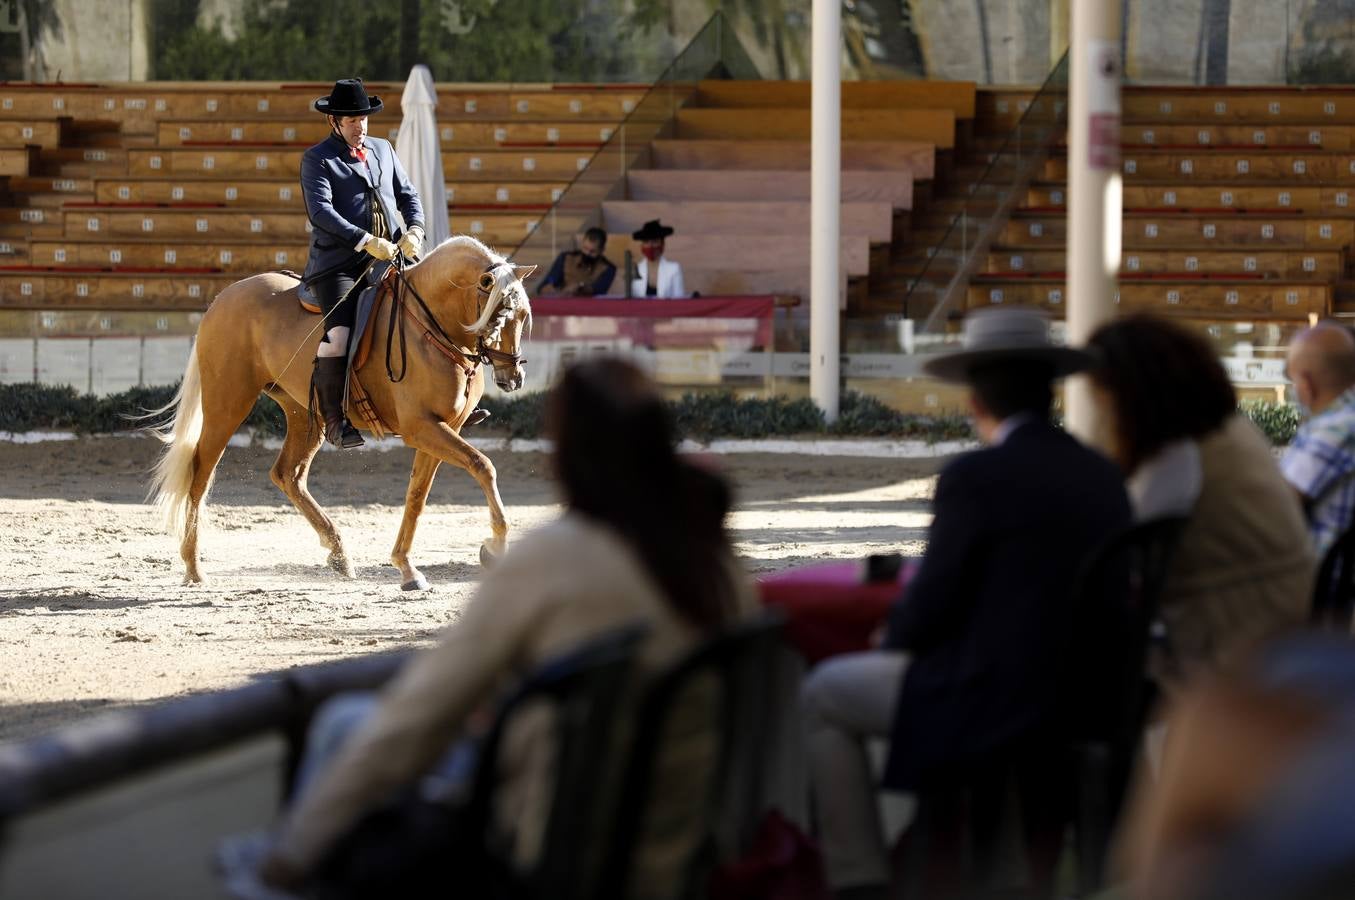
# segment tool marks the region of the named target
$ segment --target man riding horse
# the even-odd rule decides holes
[[[301,169],[301,185],[312,230],[308,261],[302,277],[319,304],[326,325],[314,361],[313,385],[328,442],[346,449],[363,445],[364,439],[345,416],[344,403],[348,340],[354,324],[357,301],[355,286],[374,261],[394,261],[399,253],[412,260],[421,254],[424,231],[421,202],[389,141],[367,135],[368,116],[384,108],[380,97],[368,95],[360,78],[338,80],[328,96],[315,100],[314,109],[326,115],[332,134],[305,152]],[[475,409],[464,424],[477,424],[489,414]],[[391,214],[397,208],[405,224],[402,230]]]

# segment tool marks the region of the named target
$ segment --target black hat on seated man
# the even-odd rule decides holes
[[[636,241],[662,240],[674,233],[674,228],[661,225],[660,220],[650,220],[639,230],[633,232],[632,237]]]
[[[382,111],[383,103],[376,94],[369,97],[360,77],[337,80],[329,96],[317,99],[312,106],[320,113],[341,117],[370,115]]]
[[[970,314],[964,320],[963,349],[933,357],[923,364],[924,372],[938,379],[951,382],[966,382],[974,369],[1002,363],[1048,363],[1051,380],[1087,370],[1094,365],[1095,358],[1085,351],[1052,344],[1048,318],[1035,310],[991,307]]]

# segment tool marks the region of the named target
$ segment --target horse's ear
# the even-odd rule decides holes
[[[514,265],[513,268],[519,280],[524,280],[530,277],[538,267],[537,265]]]

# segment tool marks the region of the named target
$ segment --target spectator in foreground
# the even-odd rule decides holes
[[[674,229],[664,225],[658,220],[651,220],[632,234],[632,238],[640,244],[642,258],[637,264],[636,273],[631,285],[631,295],[637,297],[673,299],[687,297],[681,266],[676,262],[664,257],[665,239],[673,234]]]
[[[1310,605],[1315,567],[1299,503],[1282,477],[1265,436],[1237,409],[1236,397],[1223,365],[1204,338],[1179,326],[1148,316],[1133,316],[1104,325],[1093,334],[1088,345],[1101,359],[1092,376],[1094,399],[1109,424],[1110,453],[1124,471],[1138,520],[1170,515],[1188,516],[1167,576],[1160,605],[1173,654],[1153,659],[1154,674],[1169,684],[1198,671],[1226,664],[1264,639],[1305,622]]]
[[[1000,308],[971,314],[965,321],[965,349],[927,362],[929,375],[966,384],[975,429],[988,447],[957,458],[940,473],[926,553],[914,578],[891,611],[881,649],[832,657],[810,673],[803,688],[811,782],[829,880],[839,897],[885,897],[890,873],[864,741],[876,735],[891,738],[884,786],[909,791],[961,778],[1065,727],[1074,689],[1093,690],[1093,678],[1074,664],[1073,586],[1083,560],[1104,540],[1129,524],[1130,512],[1121,477],[1111,462],[1051,424],[1054,380],[1087,368],[1093,360],[1082,351],[1051,345],[1046,319],[1032,311]]]
[[[1229,678],[1206,678],[1180,696],[1168,721],[1168,737],[1160,774],[1140,778],[1126,819],[1121,849],[1135,900],[1344,900],[1355,895],[1355,831],[1348,827],[1355,789],[1355,653],[1347,635],[1310,635],[1279,641]]]
[[[551,268],[539,286],[538,293],[542,296],[561,295],[579,297],[603,296],[610,289],[616,273],[616,266],[603,255],[607,240],[607,232],[599,227],[590,227],[585,233],[577,250],[561,252],[556,258]]]
[[[650,627],[640,654],[641,668],[652,671],[674,660],[698,641],[753,607],[750,583],[739,568],[723,525],[731,494],[722,479],[681,459],[675,452],[674,429],[665,405],[650,379],[628,362],[596,358],[570,368],[554,390],[548,409],[548,429],[556,442],[553,463],[567,509],[559,519],[523,538],[487,575],[460,619],[447,631],[441,644],[412,660],[374,703],[370,715],[347,739],[287,815],[273,855],[264,866],[264,878],[280,886],[299,884],[319,867],[360,819],[428,771],[461,735],[472,711],[539,665],[595,637],[638,621]],[[542,836],[552,768],[549,744],[532,726],[537,718],[506,734],[496,810],[521,860],[534,859]],[[701,836],[668,833],[673,844],[650,848],[644,859],[682,859],[685,845]],[[667,803],[685,802],[690,791],[662,792]],[[693,752],[679,740],[665,747],[665,753]],[[674,873],[639,872],[660,885]]]
[[[1309,528],[1315,552],[1320,560],[1338,538],[1355,520],[1355,339],[1347,328],[1332,322],[1324,322],[1298,333],[1290,343],[1286,368],[1300,408],[1308,416],[1281,461],[1281,468],[1287,481],[1299,493],[1308,516]]]

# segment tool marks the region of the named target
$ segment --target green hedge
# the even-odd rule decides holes
[[[917,415],[900,412],[869,396],[849,391],[842,396],[839,420],[829,427],[817,407],[809,399],[740,399],[729,393],[690,394],[670,403],[680,435],[702,441],[718,438],[755,438],[818,435],[923,439],[929,442],[970,439],[974,436],[967,418],[956,414]],[[134,430],[157,421],[142,418],[147,411],[165,406],[172,398],[177,386],[139,388],[103,397],[79,394],[72,388],[28,384],[0,385],[0,431],[19,432],[50,429],[92,434]],[[485,398],[482,405],[493,413],[484,431],[522,439],[542,436],[545,394],[539,392],[510,398]],[[1276,446],[1291,442],[1301,417],[1292,405],[1252,402],[1241,407]],[[285,422],[277,405],[261,396],[244,425],[263,435],[282,435]]]

